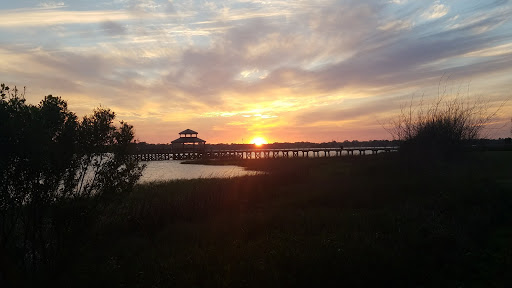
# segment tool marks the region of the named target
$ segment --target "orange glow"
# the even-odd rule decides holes
[[[257,146],[261,146],[263,144],[267,144],[268,142],[262,137],[256,137],[254,138],[249,142],[255,144]]]

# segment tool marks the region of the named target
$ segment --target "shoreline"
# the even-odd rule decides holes
[[[105,286],[126,286],[127,281],[143,287],[160,286],[192,287],[263,287],[277,283],[283,287],[308,286],[326,286],[333,283],[362,287],[381,285],[402,287],[489,286],[503,287],[511,281],[511,276],[502,272],[512,269],[512,229],[509,224],[512,220],[512,152],[482,152],[451,162],[420,162],[401,158],[399,154],[384,154],[336,158],[309,158],[196,161],[186,164],[235,165],[269,173],[262,175],[229,178],[206,178],[137,184],[132,192],[116,196],[115,201],[101,202],[100,209],[90,211],[81,226],[72,226],[77,235],[63,248],[66,252],[56,268],[59,283],[81,283],[84,287]]]

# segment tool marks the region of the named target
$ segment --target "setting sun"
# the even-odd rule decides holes
[[[249,142],[255,144],[257,146],[261,146],[263,144],[268,144],[268,143],[264,138],[260,137],[256,137],[254,138]]]

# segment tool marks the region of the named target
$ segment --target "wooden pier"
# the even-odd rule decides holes
[[[215,150],[181,151],[141,151],[131,155],[136,159],[142,161],[182,160],[203,159],[260,159],[283,158],[303,158],[334,157],[338,157],[346,155],[357,155],[376,154],[380,152],[390,152],[397,151],[399,147],[352,147],[350,148],[306,148],[284,149],[253,149],[231,150]]]

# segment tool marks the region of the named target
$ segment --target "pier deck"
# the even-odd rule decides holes
[[[353,155],[356,150],[356,155],[375,154],[382,152],[390,152],[397,151],[399,147],[351,147],[349,148],[302,148],[280,149],[252,149],[230,150],[214,150],[192,151],[143,151],[132,154],[135,159],[142,161],[180,160],[199,159],[259,159],[284,158],[335,157],[339,157],[345,155]]]

